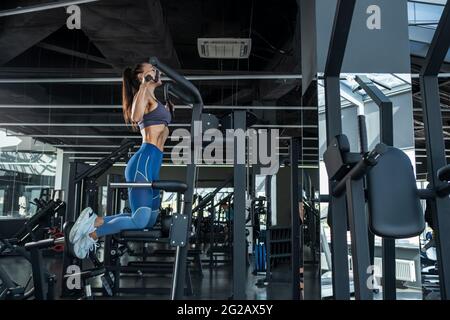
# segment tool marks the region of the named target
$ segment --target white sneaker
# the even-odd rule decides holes
[[[96,251],[97,247],[99,246],[98,244],[98,240],[95,240],[88,235],[86,235],[80,239],[74,245],[74,250],[75,256],[79,258],[80,259],[84,259],[88,256],[90,251]]]
[[[87,207],[82,212],[72,228],[69,235],[69,241],[74,244],[80,240],[84,235],[86,235],[89,230],[89,229],[93,228],[97,215],[93,212],[91,208]]]
[[[89,217],[89,213],[90,214],[94,211],[89,207],[84,208],[78,217],[74,225],[73,225],[69,235],[69,241],[72,243],[74,243],[79,240],[75,238],[78,229],[81,223],[82,224],[83,223],[85,219]]]

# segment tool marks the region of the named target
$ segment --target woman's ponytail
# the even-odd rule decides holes
[[[123,71],[122,84],[122,105],[123,115],[124,119],[127,124],[132,122],[131,119],[131,110],[133,102],[134,95],[132,83],[133,73],[132,68],[128,67]]]
[[[136,124],[131,120],[131,114],[134,96],[139,89],[140,83],[137,76],[142,70],[142,64],[138,64],[133,68],[128,67],[124,69],[122,76],[122,107],[123,115],[124,119],[127,124],[131,123],[133,127],[133,130],[137,130]]]

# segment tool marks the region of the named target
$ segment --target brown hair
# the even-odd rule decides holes
[[[142,72],[144,63],[139,63],[132,68],[128,67],[123,71],[122,88],[122,106],[123,116],[126,124],[131,123],[135,131],[137,125],[132,121],[131,116],[132,107],[134,96],[139,89],[140,85],[140,82],[137,75]]]

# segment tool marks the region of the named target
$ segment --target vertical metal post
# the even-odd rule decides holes
[[[383,280],[382,284],[383,288],[383,300],[396,300],[396,260],[395,239],[382,238],[382,268]],[[387,101],[383,101],[379,104],[380,116],[380,142],[381,142],[389,146],[394,146],[393,119],[393,103],[386,97]],[[373,86],[378,90],[378,89],[374,84]]]
[[[390,146],[394,146],[393,117],[393,105],[391,100],[366,76],[356,76],[355,80],[370,97],[379,108],[380,116],[380,142]],[[395,239],[390,239],[382,238],[382,269],[383,281],[382,285],[383,289],[383,300],[396,300],[396,278],[395,245]],[[369,242],[371,257],[371,262],[374,266],[374,235],[369,231]]]
[[[215,238],[215,234],[214,230],[215,226],[215,209],[214,204],[215,206],[214,198],[212,198],[211,201],[210,222],[211,220],[210,239],[210,249],[209,247],[210,253],[210,264],[211,272],[214,265],[214,256]]]
[[[108,190],[107,195],[106,211],[106,215],[112,215],[118,213],[115,207],[118,189]],[[112,247],[111,246],[113,240],[111,235],[107,235],[105,238],[104,247],[104,266],[112,266],[112,262],[111,251]],[[119,182],[118,176],[109,174],[107,177],[107,187],[111,183],[115,182]]]
[[[447,1],[442,14],[426,57],[424,66],[420,74],[420,79],[423,113],[426,141],[428,176],[430,185],[433,189],[438,187],[442,183],[437,176],[437,171],[447,164],[445,150],[445,143],[443,134],[442,117],[440,101],[438,74],[446,56],[450,45],[450,2]],[[441,299],[445,300],[450,299],[450,233],[448,232],[450,225],[450,216],[449,212],[450,204],[450,198],[437,196],[435,201],[430,201],[431,209],[433,218],[437,225],[436,236],[436,242],[439,279]]]
[[[238,140],[235,136],[234,145],[234,208],[233,231],[233,299],[238,300],[242,300],[246,299],[247,269],[247,259],[246,255],[247,253],[245,217],[246,213],[246,167],[245,163],[238,163],[239,156],[238,154],[238,150],[246,150],[245,146],[238,146]],[[234,130],[243,129],[245,132],[246,128],[246,111],[234,111]]]
[[[300,227],[299,204],[299,176],[298,172],[299,146],[299,138],[292,138],[290,142],[290,150],[291,190],[291,261],[292,295],[292,300],[300,300],[301,296],[300,277],[300,256],[303,252],[300,246]]]
[[[196,141],[201,141],[201,132],[197,132],[196,128],[201,121],[201,117],[203,102],[199,101],[193,105],[193,111],[191,123],[191,146],[190,164],[187,165],[186,182],[188,187],[184,195],[183,208],[183,215],[188,216],[188,233],[191,229],[192,219],[192,210],[193,196],[195,187],[197,166],[196,168],[196,159],[199,159],[198,154],[201,150],[200,148],[196,148]],[[186,279],[188,242],[184,247],[177,246],[176,251],[174,267],[174,272],[172,282],[172,286],[171,299],[174,300],[182,299],[184,295],[184,288]]]
[[[348,257],[347,234],[347,225],[346,200],[344,195],[337,197],[330,194],[329,211],[331,215],[331,235],[332,269],[332,282],[334,299],[339,300],[350,300],[350,294]],[[340,81],[339,77],[325,77],[325,84],[326,112],[327,136],[328,143],[336,136],[342,133],[340,94]],[[329,190],[333,190],[334,183],[329,181]]]
[[[69,168],[69,181],[67,195],[67,201],[65,221],[75,221],[76,217],[75,213],[78,207],[77,204],[79,197],[78,192],[79,194],[79,190],[78,184],[74,183],[76,177],[77,169],[76,171],[77,166],[77,162],[71,162]]]
[[[369,241],[367,232],[368,228],[365,212],[365,202],[364,187],[363,178],[355,180],[348,179],[346,182],[346,191],[348,215],[351,233],[351,242],[353,266],[353,275],[355,294],[355,298],[358,300],[369,300],[373,299],[373,294],[368,285],[370,260],[370,255],[368,250],[369,246]]]
[[[324,75],[326,115],[327,143],[329,145],[334,137],[342,133],[341,114],[340,79],[340,75],[344,58],[347,42],[354,10],[356,4],[356,0],[338,0],[336,10],[328,52]],[[333,294],[335,299],[340,300],[346,300],[350,299],[347,239],[347,217],[345,196],[336,197],[332,196],[330,198],[331,230],[332,266],[332,274]],[[329,190],[333,190],[334,184],[330,181],[329,186]]]
[[[181,206],[182,199],[182,195],[179,191],[177,194],[176,203],[176,211],[177,213],[181,212],[181,210],[182,204]]]
[[[267,204],[267,214],[266,241],[266,274],[265,281],[268,282],[271,278],[271,265],[270,250],[271,244],[270,246],[271,241],[270,237],[272,224],[272,187],[271,189],[272,183],[272,176],[266,176],[265,185]]]
[[[437,171],[446,164],[445,146],[442,127],[442,116],[441,112],[438,80],[437,76],[422,76],[420,80],[421,84],[423,111],[426,139],[427,161],[429,182],[432,188],[435,188],[441,184],[437,176]],[[449,212],[450,204],[450,197],[436,197],[435,201],[429,202],[432,207],[433,218],[437,225],[436,236],[436,243],[440,290],[441,294],[441,299],[445,300],[450,299],[450,235],[449,231],[450,223],[450,216]]]
[[[45,285],[45,279],[43,269],[43,265],[42,252],[39,248],[34,248],[30,250],[30,259],[32,263],[32,272],[34,288],[34,295],[37,300],[47,300],[47,291]]]

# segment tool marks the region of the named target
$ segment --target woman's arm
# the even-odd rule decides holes
[[[138,92],[136,93],[134,97],[133,102],[131,113],[131,117],[132,121],[137,122],[138,122],[142,119],[149,101],[151,98],[148,92],[147,87],[148,87],[147,83],[143,81],[140,86]]]

